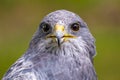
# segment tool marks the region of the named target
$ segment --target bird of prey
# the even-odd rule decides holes
[[[2,80],[97,80],[97,78],[95,70],[93,64],[93,59],[96,53],[95,45],[95,41],[94,38],[90,32],[88,28],[86,23],[76,14],[72,12],[65,10],[58,10],[48,14],[48,15],[44,17],[40,24],[31,41],[30,40],[30,44],[25,54],[14,63],[4,76]]]

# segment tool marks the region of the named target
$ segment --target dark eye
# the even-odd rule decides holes
[[[74,31],[78,31],[80,28],[80,24],[78,23],[74,23],[71,25],[71,29]]]
[[[48,32],[50,29],[50,25],[46,23],[42,23],[41,25],[43,32]]]

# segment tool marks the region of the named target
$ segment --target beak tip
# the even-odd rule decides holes
[[[60,38],[57,38],[57,43],[60,48],[61,44]]]

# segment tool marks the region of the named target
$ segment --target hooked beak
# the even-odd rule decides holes
[[[68,41],[69,38],[74,38],[76,37],[70,34],[67,34],[63,25],[56,24],[54,28],[54,33],[51,35],[47,37],[50,38],[55,39],[55,40],[60,48],[61,44],[62,43],[66,41]]]
[[[56,41],[59,47],[61,45],[62,39],[65,33],[65,30],[63,25],[57,25],[59,24],[55,25],[54,30],[54,34],[56,37]]]

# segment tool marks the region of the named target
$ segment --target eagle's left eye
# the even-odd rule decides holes
[[[76,31],[78,31],[80,28],[80,24],[78,23],[73,23],[71,26],[71,30]]]

